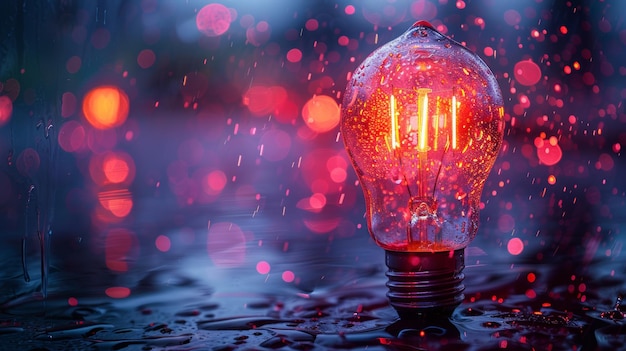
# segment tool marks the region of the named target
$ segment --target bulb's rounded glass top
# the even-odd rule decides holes
[[[366,199],[368,227],[376,242],[386,250],[418,252],[455,250],[466,247],[476,234],[481,191],[499,150],[503,136],[503,99],[495,78],[487,66],[476,54],[435,30],[428,22],[419,21],[399,37],[374,51],[354,72],[346,90],[342,106],[341,130],[346,148],[362,185]]]

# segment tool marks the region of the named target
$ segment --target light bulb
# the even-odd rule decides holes
[[[420,20],[399,37],[374,51],[353,73],[346,90],[342,106],[341,131],[346,149],[358,176],[366,201],[366,214],[369,231],[376,243],[386,251],[388,297],[392,306],[403,316],[441,311],[448,314],[463,301],[464,250],[477,233],[481,192],[498,153],[503,137],[503,98],[493,73],[476,54],[434,29],[430,23]]]

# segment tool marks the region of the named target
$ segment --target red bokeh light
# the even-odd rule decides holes
[[[126,298],[131,295],[131,291],[129,288],[125,287],[110,287],[105,290],[105,294],[110,297],[113,298],[119,299]]]
[[[103,191],[98,193],[98,199],[101,206],[117,218],[111,218],[101,217],[100,219],[104,222],[116,222],[118,218],[123,218],[129,215],[132,209],[134,204],[131,193],[126,189],[117,190]]]
[[[524,244],[520,238],[513,238],[508,241],[507,245],[507,249],[510,254],[515,256],[520,254],[523,252],[524,248]]]
[[[309,31],[314,31],[318,29],[319,27],[319,22],[315,19],[308,19],[305,24],[305,28]]]
[[[106,235],[105,244],[105,262],[108,269],[112,271],[121,272],[125,272],[129,269],[128,261],[137,254],[139,248],[137,240],[133,232],[124,228],[111,229]]]
[[[215,196],[220,194],[223,190],[227,183],[227,179],[225,173],[220,170],[214,170],[209,173],[205,176],[203,181],[202,188],[205,193],[210,196]]]
[[[292,271],[286,270],[288,271],[283,272],[282,276],[281,276],[284,282],[290,283],[294,281],[295,279],[295,275]]]
[[[13,110],[13,105],[11,99],[7,96],[0,96],[0,127],[6,124],[10,120]]]
[[[109,154],[103,161],[103,171],[105,176],[108,181],[115,184],[124,182],[128,178],[130,167],[126,159],[115,154]]]
[[[286,55],[286,57],[288,61],[293,63],[300,62],[303,56],[302,51],[296,48],[289,50]]]
[[[265,86],[257,85],[249,88],[243,97],[243,104],[248,107],[251,113],[257,116],[266,116],[266,115],[274,112],[282,106],[287,99],[287,93],[286,89],[280,86]]]
[[[137,57],[137,62],[140,67],[144,69],[146,69],[150,67],[154,64],[156,60],[156,57],[155,52],[149,49],[145,49],[141,51],[140,51]]]
[[[417,0],[412,3],[410,10],[412,17],[419,20],[425,20],[429,21],[434,19],[437,15],[437,6],[431,2],[426,0]]]
[[[516,63],[514,67],[514,76],[517,81],[522,85],[527,86],[531,86],[537,84],[541,78],[542,75],[541,70],[537,64],[529,60],[524,60]]]
[[[305,183],[313,193],[319,193],[327,195],[339,192],[344,183],[340,179],[347,177],[347,171],[348,163],[342,153],[335,150],[329,149],[318,148],[303,156],[301,166],[303,179]]]
[[[315,210],[319,210],[323,208],[326,204],[327,200],[325,195],[320,193],[314,193],[308,200],[309,205],[311,209]]]
[[[547,141],[540,138],[535,138],[535,145],[537,149],[537,156],[543,165],[551,166],[557,164],[561,159],[563,155],[561,148],[558,144],[558,139],[555,137],[551,137]]]
[[[201,33],[208,37],[217,37],[227,32],[232,21],[230,9],[221,4],[213,3],[205,6],[196,14],[196,27]]]
[[[123,90],[113,86],[100,86],[89,91],[85,96],[83,102],[83,112],[86,119],[94,128],[101,129],[107,129],[121,126],[126,121],[129,111],[129,98]]]
[[[259,261],[256,266],[256,269],[259,274],[264,275],[268,274],[270,272],[271,268],[270,264],[268,262],[264,261]]]
[[[534,289],[528,289],[525,294],[527,298],[532,299],[536,298],[537,296],[537,295]]]
[[[170,250],[171,246],[171,241],[169,237],[164,235],[159,235],[155,240],[155,245],[158,250],[162,252],[166,252]]]
[[[109,184],[116,184],[129,185],[134,179],[136,171],[135,163],[130,155],[121,151],[111,151],[101,154],[95,154],[90,158],[89,165],[89,171],[92,181],[96,184],[101,186]]]

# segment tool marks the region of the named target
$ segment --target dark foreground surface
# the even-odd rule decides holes
[[[626,285],[613,268],[624,264],[617,262],[593,262],[581,270],[575,261],[539,265],[524,263],[489,262],[490,257],[473,255],[470,246],[466,271],[466,299],[450,318],[419,318],[413,321],[399,320],[385,297],[383,265],[375,263],[381,251],[365,245],[361,258],[371,258],[357,264],[302,262],[289,266],[293,271],[307,270],[312,282],[299,282],[305,289],[280,281],[276,274],[261,275],[252,268],[219,269],[193,255],[146,269],[126,281],[132,294],[124,299],[124,292],[107,291],[113,298],[102,293],[105,272],[74,273],[52,272],[48,299],[44,302],[26,291],[5,303],[0,314],[1,350],[335,350],[339,349],[378,350],[623,350],[626,336],[619,292],[625,291]]]

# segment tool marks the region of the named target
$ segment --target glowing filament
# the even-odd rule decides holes
[[[453,94],[452,98],[451,115],[452,122],[451,139],[452,149],[456,149],[457,147],[457,105],[456,98]]]
[[[418,149],[421,151],[427,151],[428,127],[428,93],[431,92],[431,89],[424,88],[420,88],[418,91],[418,122],[419,126],[418,141]]]
[[[402,146],[400,140],[402,133],[408,133],[410,138],[410,144],[414,145],[418,151],[423,152],[430,150],[436,151],[438,148],[440,128],[443,128],[442,132],[447,134],[446,141],[450,144],[446,144],[453,149],[458,149],[458,121],[457,112],[460,104],[454,94],[451,98],[449,111],[445,112],[443,107],[446,103],[444,98],[436,97],[436,108],[435,115],[430,118],[428,114],[429,94],[433,90],[426,88],[419,88],[417,91],[417,113],[411,114],[406,129],[400,127],[401,117],[398,112],[398,104],[395,94],[390,94],[389,99],[390,129],[390,144],[387,145],[392,151]],[[429,133],[433,133],[433,140],[430,140],[434,145],[429,145]],[[428,128],[432,128],[431,132]]]
[[[399,147],[398,139],[398,122],[396,112],[396,105],[395,96],[392,94],[390,97],[390,105],[391,127],[391,145],[392,149]]]

